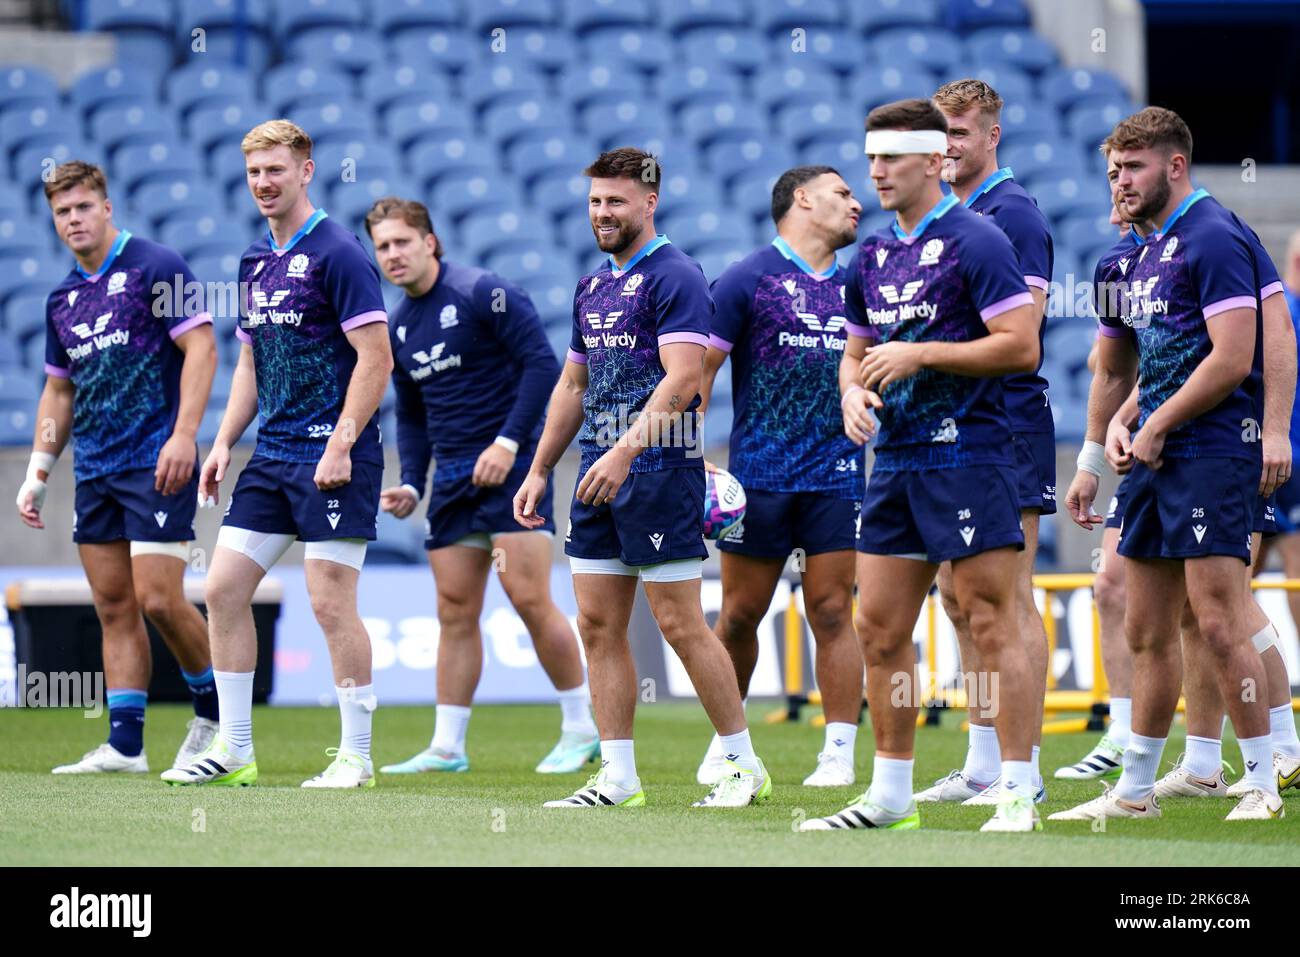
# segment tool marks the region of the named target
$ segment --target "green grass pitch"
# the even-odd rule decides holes
[[[649,803],[643,810],[544,811],[541,802],[571,793],[586,776],[544,777],[531,771],[558,735],[559,711],[551,706],[476,707],[469,733],[470,773],[381,778],[376,789],[362,792],[304,791],[297,785],[326,766],[325,747],[337,744],[338,714],[332,708],[257,708],[254,720],[261,778],[253,789],[167,788],[155,775],[169,765],[189,714],[183,706],[150,706],[146,732],[151,774],[52,778],[50,767],[76,758],[103,739],[104,719],[87,720],[77,711],[5,710],[0,719],[0,865],[440,865],[473,864],[736,865],[1282,865],[1300,861],[1300,791],[1287,791],[1288,818],[1277,822],[1224,823],[1231,802],[1197,798],[1167,801],[1159,822],[1112,822],[1103,834],[1084,824],[1052,824],[1034,836],[977,834],[989,809],[925,805],[920,832],[794,833],[799,818],[836,811],[862,790],[870,773],[870,730],[864,726],[858,741],[858,786],[820,791],[799,785],[813,765],[823,732],[806,725],[760,723],[770,704],[750,703],[756,745],[774,777],[774,798],[761,806],[726,812],[692,808],[704,790],[693,781],[710,730],[697,704],[643,704],[637,714],[637,759]],[[402,760],[428,744],[432,708],[390,707],[376,712],[376,764]],[[916,785],[927,784],[961,762],[966,738],[951,714],[940,728],[920,729]],[[1082,756],[1096,735],[1047,735],[1041,764],[1047,773]],[[1050,781],[1044,815],[1098,794],[1098,784]],[[1183,743],[1177,726],[1165,756],[1175,758]],[[1239,753],[1230,738],[1225,753],[1235,763]]]

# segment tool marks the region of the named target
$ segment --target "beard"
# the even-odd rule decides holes
[[[1125,208],[1121,213],[1121,218],[1128,222],[1143,222],[1151,220],[1167,205],[1171,194],[1171,188],[1168,176],[1162,173],[1159,182],[1153,186],[1150,194],[1144,197],[1140,207],[1131,213]]]
[[[617,222],[618,230],[609,237],[604,237],[599,233],[597,224],[593,224],[593,233],[596,239],[598,247],[601,251],[616,256],[623,252],[639,237],[642,228],[640,224]]]
[[[856,229],[845,228],[844,230],[832,236],[832,248],[837,250],[857,243],[858,233]]]

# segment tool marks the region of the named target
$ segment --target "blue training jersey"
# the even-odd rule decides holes
[[[478,457],[499,435],[519,443],[521,458],[530,455],[540,435],[547,403],[560,369],[531,299],[521,289],[489,271],[443,261],[433,286],[422,297],[405,296],[390,318],[390,338],[394,359],[393,378],[397,395],[397,435],[403,481],[423,493],[431,456],[436,456],[439,479],[459,473],[471,474]]]
[[[1296,331],[1297,339],[1300,340],[1300,292],[1284,287],[1285,298],[1289,309],[1293,327]],[[1300,447],[1300,400],[1293,405],[1290,427],[1290,438],[1293,450]]]
[[[988,217],[1005,233],[1015,249],[1026,285],[1040,289],[1047,295],[1053,271],[1054,251],[1049,222],[1032,197],[1015,180],[1011,169],[1005,166],[990,176],[966,201],[966,206],[976,213]],[[1054,432],[1054,426],[1048,394],[1049,383],[1041,374],[1046,316],[1045,311],[1039,330],[1040,356],[1036,372],[1009,376],[1004,378],[1004,395],[1013,432]]]
[[[707,347],[713,302],[701,267],[660,234],[619,270],[611,257],[579,281],[575,294],[569,360],[588,366],[588,386],[583,398],[584,422],[578,435],[583,473],[622,436],[638,416],[666,373],[658,355],[662,345],[685,342]],[[691,396],[680,425],[651,426],[658,440],[638,455],[630,467],[633,474],[701,464],[703,455],[696,411],[701,397]]]
[[[387,320],[378,271],[358,237],[317,210],[283,248],[276,247],[269,232],[245,250],[239,268],[240,289],[246,291],[236,335],[253,349],[260,418],[256,453],[285,462],[318,462],[339,419],[357,356],[345,333],[366,324]],[[377,414],[360,429],[350,454],[353,460],[383,464]]]
[[[77,267],[52,292],[46,302],[45,372],[52,376],[70,379],[75,389],[73,407],[74,473],[78,482],[127,470],[155,467],[159,453],[173,431],[179,406],[183,354],[173,341],[198,325],[212,322],[209,313],[182,291],[196,280],[182,257],[172,249],[121,231],[99,271],[91,276]]]
[[[814,492],[849,499],[862,498],[866,452],[845,436],[839,402],[838,370],[847,339],[844,297],[847,269],[836,265],[819,274],[779,238],[724,270],[711,287],[715,307],[709,344],[731,355],[734,420],[731,432],[728,469],[745,488],[786,493]]]
[[[866,238],[853,259],[845,295],[850,334],[865,338],[869,346],[892,341],[970,341],[987,335],[985,324],[1005,312],[1033,302],[1007,235],[947,195],[932,209],[909,236],[901,236],[897,223]],[[1011,430],[1000,378],[978,378],[924,369],[912,377],[892,384],[882,396],[874,469],[892,471],[1011,464]]]

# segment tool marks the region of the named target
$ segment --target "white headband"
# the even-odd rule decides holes
[[[893,155],[917,153],[927,154],[937,152],[946,155],[948,148],[948,141],[946,133],[936,130],[873,130],[866,133],[865,152],[869,155]]]

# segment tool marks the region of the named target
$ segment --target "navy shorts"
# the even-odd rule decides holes
[[[123,540],[160,543],[187,542],[195,538],[193,523],[196,511],[199,467],[197,462],[190,481],[179,491],[167,497],[155,489],[155,468],[141,468],[76,482],[73,533],[75,543],[97,544]]]
[[[746,489],[746,512],[741,522],[717,543],[719,551],[761,558],[785,559],[795,547],[801,549],[806,556],[840,550],[852,550],[855,545],[855,533],[861,502],[816,492],[786,493]]]
[[[513,498],[525,480],[533,459],[518,459],[501,486],[493,487],[476,486],[472,482],[472,473],[438,481],[441,470],[436,470],[427,513],[425,548],[431,550],[452,545],[470,536],[492,536],[497,534],[530,531],[514,520]],[[545,491],[536,512],[545,518],[545,524],[534,530],[554,533],[553,484],[548,475]]]
[[[1053,514],[1057,511],[1056,500],[1056,458],[1055,435],[1051,432],[1027,432],[1014,434],[1012,438],[1019,495],[1020,509],[1034,509],[1043,514]]]
[[[1276,515],[1277,533],[1282,534],[1292,534],[1300,530],[1300,479],[1294,478],[1281,486],[1275,494],[1276,502]]]
[[[1128,497],[1128,492],[1130,485],[1130,476],[1127,474],[1123,476],[1109,504],[1105,519],[1104,527],[1118,529],[1123,527],[1124,518]]]
[[[871,473],[861,511],[856,547],[860,553],[918,558],[937,564],[1006,546],[1024,547],[1016,473],[1011,466],[980,465],[954,468]]]
[[[1253,530],[1267,537],[1271,537],[1279,533],[1280,527],[1277,517],[1277,506],[1278,496],[1275,492],[1267,498],[1256,496],[1255,512]]]
[[[349,538],[374,540],[383,468],[382,464],[353,461],[351,481],[344,486],[323,492],[313,483],[317,464],[280,461],[255,454],[244,468],[227,503],[223,525],[270,534],[292,534],[305,543]]]
[[[1165,458],[1163,466],[1154,472],[1138,462],[1128,478],[1129,491],[1117,552],[1127,558],[1177,560],[1221,555],[1235,557],[1249,564],[1251,539],[1256,517],[1258,499],[1259,464],[1246,460],[1222,458],[1190,459]]]
[[[579,475],[571,505],[569,524],[565,542],[565,554],[571,557],[590,559],[618,559],[628,565],[639,566],[708,556],[703,537],[705,472],[701,459],[699,465],[656,471],[630,474],[619,489],[611,503],[598,506],[582,504],[575,495],[585,471]]]

